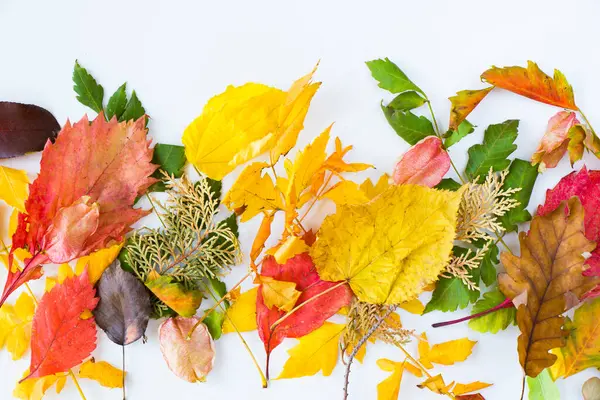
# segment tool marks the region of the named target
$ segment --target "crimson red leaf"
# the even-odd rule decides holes
[[[7,158],[19,156],[29,152],[41,151],[48,140],[54,140],[60,129],[60,125],[52,114],[44,108],[35,105],[9,102],[0,102],[0,158]]]
[[[91,284],[86,269],[81,275],[68,278],[61,284],[56,286],[44,295],[37,309],[33,320],[31,342],[31,355],[30,374],[24,379],[41,377],[67,371],[79,364],[90,355],[96,346],[96,329],[94,318],[82,319],[82,313],[93,310],[99,301],[95,296],[95,290]]]
[[[286,313],[275,307],[267,309],[262,296],[262,286],[258,290],[256,310],[258,330],[260,337],[264,344],[267,355],[267,365],[271,351],[283,342],[283,338],[298,338],[304,336],[322,326],[324,322],[342,308],[350,303],[352,295],[350,287],[346,284],[336,288],[305,305],[301,307],[271,331],[271,326]],[[296,283],[296,289],[302,293],[295,304],[298,305],[330,288],[339,283],[320,280],[314,264],[308,253],[302,253],[288,260],[284,265],[278,264],[272,256],[266,256],[262,264],[261,275],[271,277],[277,280]]]

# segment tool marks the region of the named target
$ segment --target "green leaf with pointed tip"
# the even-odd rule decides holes
[[[77,94],[77,100],[82,104],[90,108],[99,114],[103,109],[104,89],[88,72],[85,68],[81,67],[76,59],[73,74],[74,90]]]
[[[469,321],[469,327],[474,330],[483,333],[489,332],[494,334],[501,330],[505,330],[508,326],[516,324],[516,309],[513,307],[501,309]],[[495,289],[484,294],[482,298],[477,301],[473,307],[472,311],[472,315],[488,310],[502,303],[506,298],[496,287]]]
[[[214,199],[221,199],[222,191],[222,181],[218,180],[214,180],[210,178],[206,178]]]
[[[445,190],[456,191],[461,188],[461,184],[455,181],[454,179],[450,178],[444,178],[437,186],[436,184],[435,189]]]
[[[136,120],[145,115],[145,110],[137,96],[135,89],[131,95],[130,99],[127,103],[126,107],[120,118],[120,121]]]
[[[127,102],[126,83],[124,83],[116,90],[110,98],[107,105],[106,110],[106,119],[109,120],[116,116],[118,121],[125,110]]]
[[[417,108],[421,106],[427,102],[421,95],[414,91],[409,91],[400,94],[393,99],[388,105],[388,107],[394,110],[405,111],[409,111],[413,109]]]
[[[560,393],[558,388],[556,384],[551,377],[548,369],[544,369],[536,378],[527,377],[527,384],[529,389],[529,393],[528,400],[560,400]]]
[[[161,179],[161,181],[155,183],[147,190],[150,192],[162,192],[166,190],[166,185],[162,180],[164,177],[162,171],[163,171],[176,178],[180,178],[183,173],[183,169],[187,161],[185,154],[185,148],[182,146],[159,143],[155,145],[152,162],[154,164],[159,165],[159,169],[156,170],[152,176],[157,179]]]
[[[499,250],[497,245],[493,242],[489,244],[488,250],[485,254],[481,262],[479,269],[480,269],[481,279],[486,286],[490,286],[497,281],[497,273],[496,266],[499,262],[498,255],[499,257]],[[485,245],[486,241],[480,240],[473,243],[476,247],[481,248]]]
[[[382,109],[389,123],[399,136],[412,145],[416,144],[425,137],[435,135],[435,132],[432,124],[430,120],[423,116],[417,116],[409,111],[395,111],[389,107],[382,106]]]
[[[479,182],[483,181],[491,168],[495,171],[500,171],[509,167],[510,161],[506,158],[515,151],[517,147],[513,142],[517,139],[519,120],[508,120],[502,123],[490,125],[485,131],[483,143],[474,145],[467,151],[469,156],[465,172],[468,178],[472,180],[479,177]]]
[[[216,340],[222,336],[222,325],[225,318],[225,315],[220,306],[207,315],[203,322],[207,327],[213,339]],[[215,278],[208,278],[209,288],[217,299],[222,298],[227,293],[226,284]],[[226,299],[222,303],[225,309],[229,308],[230,304]]]
[[[427,97],[422,90],[416,85],[401,71],[399,67],[387,58],[383,59],[378,59],[366,62],[367,65],[370,70],[373,77],[375,79],[379,82],[379,87],[389,91],[392,93],[399,93],[412,90],[420,93]]]
[[[503,187],[504,189],[517,188],[521,188],[521,190],[511,195],[511,198],[517,200],[520,204],[503,215],[499,217],[499,221],[506,231],[510,232],[518,229],[517,224],[526,222],[531,220],[531,215],[526,209],[530,199],[532,191],[538,175],[538,167],[532,166],[530,162],[519,159],[514,159],[509,168],[509,172],[505,180]]]
[[[444,147],[448,148],[457,143],[465,137],[475,131],[475,126],[465,119],[458,127],[458,129],[454,131],[450,131],[444,136],[447,136],[444,142]]]

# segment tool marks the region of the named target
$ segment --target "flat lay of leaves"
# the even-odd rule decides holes
[[[41,151],[39,174],[0,165],[0,199],[6,222],[2,227],[0,258],[8,273],[0,303],[0,346],[14,361],[28,356],[30,365],[12,391],[16,399],[42,399],[51,389],[59,393],[72,382],[83,400],[87,398],[77,380],[90,379],[107,390],[120,387],[125,400],[127,380],[144,378],[125,368],[125,350],[149,341],[148,352],[159,349],[166,365],[184,384],[210,381],[214,364],[228,365],[225,335],[236,335],[262,387],[308,376],[342,373],[340,397],[354,398],[353,385],[370,385],[371,397],[381,400],[405,399],[406,385],[452,399],[486,399],[488,388],[508,385],[501,376],[493,382],[474,368],[466,380],[452,369],[489,345],[481,336],[502,333],[514,341],[515,369],[522,373],[521,399],[560,399],[557,380],[600,368],[600,255],[595,244],[600,241],[600,171],[589,169],[580,161],[587,151],[600,158],[600,140],[575,99],[574,90],[560,70],[549,76],[530,60],[526,67],[493,67],[481,73],[481,88],[462,90],[449,97],[450,112],[442,125],[425,90],[388,58],[367,61],[365,70],[382,90],[381,110],[392,131],[409,146],[390,171],[381,171],[367,163],[350,160],[349,152],[359,160],[361,151],[341,142],[336,125],[321,126],[317,132],[303,132],[312,101],[319,94],[318,65],[283,89],[255,82],[226,87],[208,100],[181,134],[181,144],[152,143],[152,123],[136,91],[123,82],[109,97],[91,72],[76,60],[72,76],[76,99],[93,114],[59,124],[49,111],[34,105],[0,102],[0,159]],[[537,147],[516,153],[521,126],[516,118],[484,124],[476,109],[502,89],[555,108]],[[462,323],[467,335],[432,342],[426,332],[417,332],[410,322],[424,313],[437,320],[431,329]],[[572,167],[547,194],[543,204],[530,204],[540,174],[563,165]],[[97,341],[105,337],[123,353],[121,369],[97,357]],[[379,366],[382,381],[368,383],[354,361]],[[600,399],[600,380],[591,377],[580,389],[585,400]],[[473,142],[466,151],[464,168],[459,169],[453,158],[466,137]],[[387,346],[385,358],[373,359],[373,346]],[[151,319],[158,319],[158,334],[148,334]],[[28,283],[43,278],[44,294]],[[509,246],[507,235],[518,236],[518,248]],[[282,364],[272,362],[274,353],[285,357]],[[463,309],[459,318],[445,315]],[[301,134],[307,144],[296,146]]]

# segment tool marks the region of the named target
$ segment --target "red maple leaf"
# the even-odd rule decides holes
[[[298,338],[304,336],[318,328],[341,308],[349,304],[352,297],[352,293],[348,285],[344,284],[336,288],[301,307],[272,329],[272,325],[287,313],[275,307],[269,308],[264,304],[261,284],[258,291],[256,308],[257,312],[257,321],[259,336],[264,344],[267,355],[267,362],[266,371],[268,380],[270,352],[282,342],[284,338]],[[284,265],[278,264],[272,256],[266,256],[263,261],[261,275],[271,277],[276,280],[296,283],[296,290],[302,292],[296,303],[296,306],[319,294],[339,284],[321,280],[310,256],[306,253],[302,253],[288,260]]]
[[[41,377],[67,371],[78,365],[89,356],[96,346],[96,328],[94,318],[82,319],[82,312],[94,310],[99,300],[95,295],[95,290],[91,284],[86,269],[81,275],[66,279],[62,284],[57,285],[43,296],[36,311],[32,325],[30,374],[24,379]]]
[[[114,118],[107,123],[101,113],[90,125],[87,116],[73,126],[68,122],[59,134],[54,144],[48,141],[42,154],[40,174],[30,187],[30,194],[25,204],[26,212],[19,214],[18,225],[14,236],[9,262],[11,266],[0,304],[18,287],[27,281],[41,277],[41,263],[64,263],[110,245],[114,241],[122,241],[131,224],[150,212],[132,207],[137,196],[144,192],[156,180],[149,177],[158,166],[151,164],[152,152],[145,127],[146,116],[134,121],[120,123]],[[18,248],[27,248],[33,257],[26,261],[22,272],[13,267],[13,251]]]
[[[556,186],[552,189],[547,190],[545,203],[539,206],[537,212],[540,215],[548,214],[557,208],[561,202],[575,196],[579,197],[584,209],[585,214],[584,221],[586,238],[600,244],[600,213],[597,212],[600,206],[600,171],[588,171],[585,166],[580,171],[572,173],[562,178]],[[584,276],[600,276],[600,250],[597,246],[585,263],[590,267],[584,271]],[[586,297],[593,297],[600,296],[600,286],[598,286],[586,294]]]

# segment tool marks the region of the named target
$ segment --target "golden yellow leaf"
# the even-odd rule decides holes
[[[31,378],[17,384],[13,392],[13,396],[18,399],[27,400],[41,400],[49,388],[56,385],[56,393],[60,394],[65,385],[67,378],[67,373],[60,373],[60,374],[45,376],[41,378]],[[23,377],[29,376],[29,369],[23,375]]]
[[[250,253],[251,267],[252,265],[253,270],[256,270],[255,262],[265,246],[266,241],[267,241],[271,234],[271,225],[273,221],[275,214],[274,212],[264,213],[263,219],[253,242]]]
[[[258,276],[258,280],[262,288],[262,294],[265,305],[269,308],[276,307],[283,311],[287,312],[291,310],[302,293],[296,289],[296,283],[276,280],[274,278],[266,276]]]
[[[374,186],[373,183],[368,177],[360,186],[360,188],[363,192],[370,200],[374,198],[385,191],[390,185],[390,176],[387,174],[382,174]]]
[[[418,315],[422,315],[425,308],[425,307],[421,301],[417,298],[414,299],[400,304],[399,307],[410,313]]]
[[[349,146],[343,148],[341,141],[338,136],[336,137],[335,144],[335,151],[327,159],[324,166],[325,169],[339,173],[346,172],[357,172],[365,170],[374,167],[370,164],[358,163],[348,163],[342,159],[353,147]]]
[[[291,258],[299,254],[307,252],[309,250],[309,246],[306,244],[302,238],[295,236],[289,236],[286,240],[277,246],[270,249],[267,253],[274,256],[275,259],[278,264],[284,264]]]
[[[0,199],[4,201],[11,206],[22,212],[25,212],[25,208],[24,203],[28,196],[28,190],[29,180],[26,171],[18,170],[4,166],[0,166],[0,192]]]
[[[74,271],[68,263],[64,263],[58,266],[57,277],[50,277],[46,278],[45,285],[45,291],[48,292],[57,284],[61,284],[68,278],[75,276]]]
[[[395,362],[388,359],[377,359],[377,364],[382,370],[393,373],[391,375],[377,385],[377,400],[397,400],[399,395],[400,388],[405,362]]]
[[[31,335],[31,327],[35,311],[35,301],[28,293],[22,292],[15,302],[14,306],[6,303],[0,308],[0,349],[5,347],[11,354],[13,360],[18,360],[23,356],[29,347]]]
[[[81,364],[79,371],[79,375],[81,378],[85,378],[93,380],[97,382],[101,385],[108,388],[122,388],[123,384],[124,372],[120,369],[117,368],[106,362],[102,361],[96,362],[93,358]]]
[[[269,166],[265,163],[259,161],[248,166],[244,169],[231,188],[224,197],[223,202],[230,210],[241,209],[241,222],[245,222],[251,219],[260,213],[269,212],[285,209],[283,203],[280,193],[276,188],[270,176],[262,173],[263,169]]]
[[[256,318],[256,302],[258,287],[255,287],[250,290],[240,294],[236,301],[231,306],[227,311],[227,316],[224,320],[222,328],[222,333],[230,333],[236,331],[233,325],[241,332],[252,331],[257,329]]]
[[[435,363],[445,365],[452,365],[456,362],[461,362],[466,360],[471,355],[473,347],[477,342],[464,338],[436,344],[432,346],[428,343],[426,334],[422,333],[418,346],[419,356],[419,360],[423,366],[429,369],[433,368],[432,363]]]
[[[340,336],[345,328],[345,325],[325,322],[323,326],[303,337],[299,339],[299,343],[294,347],[288,350],[289,357],[284,365],[283,370],[277,379],[287,379],[314,375],[320,371],[327,377],[331,374],[337,362],[339,350],[339,344]]]
[[[466,384],[456,383],[452,391],[455,396],[459,396],[464,394],[469,393],[486,388],[493,385],[485,382],[476,381],[471,383]]]
[[[357,183],[345,179],[344,181],[338,182],[322,195],[323,198],[327,198],[335,202],[337,206],[346,205],[355,205],[367,203],[370,199],[361,189]]]
[[[442,376],[439,374],[429,378],[417,386],[422,389],[426,388],[437,394],[446,394],[450,392],[450,390],[454,384],[454,381],[447,386],[444,381]]]
[[[416,185],[400,185],[391,187],[366,205],[340,206],[335,214],[328,216],[321,226],[315,243],[311,249],[311,255],[322,279],[329,281],[348,281],[359,300],[377,304],[397,304],[414,299],[426,285],[436,280],[446,266],[449,259],[455,234],[456,214],[463,190],[453,192],[438,190]]]
[[[107,267],[116,259],[124,244],[124,242],[104,249],[99,250],[77,260],[75,271],[76,275],[80,275],[84,270],[87,265],[90,282],[94,285],[100,278]]]

